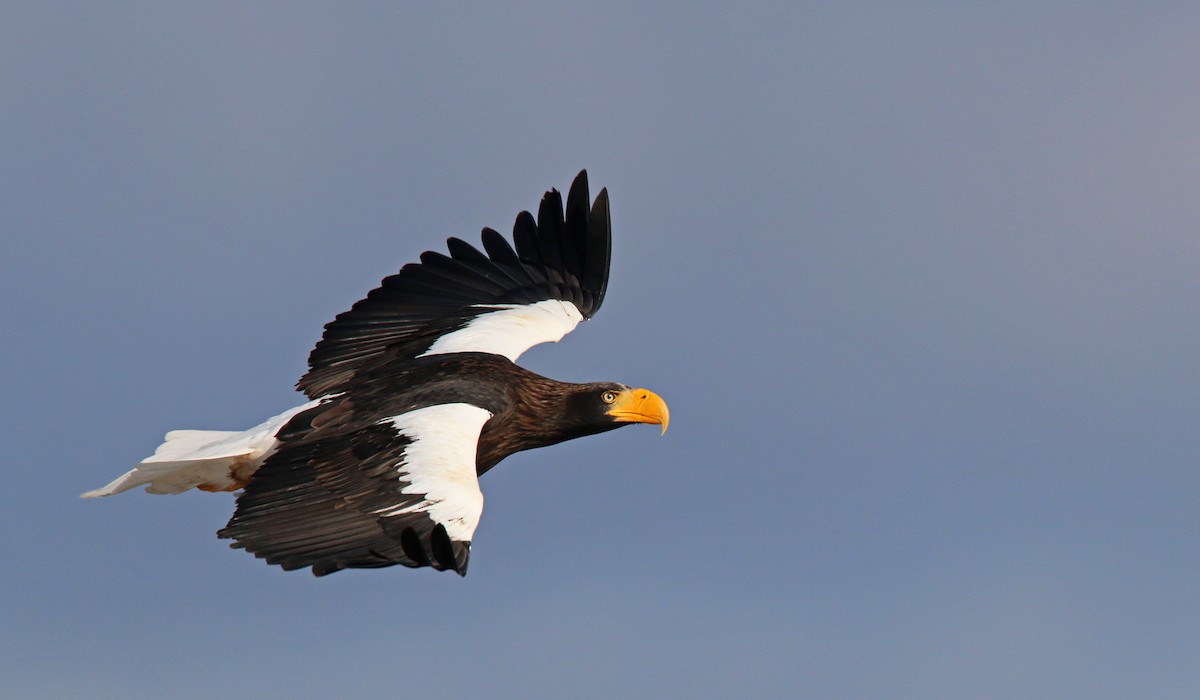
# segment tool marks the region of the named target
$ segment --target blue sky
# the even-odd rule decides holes
[[[725,4],[412,8],[390,3],[8,4],[0,8],[0,274],[5,474],[0,690],[21,698],[213,697],[231,687],[240,696],[614,697],[1193,698],[1200,694],[1199,352],[1200,262],[1200,11],[1172,5],[997,4]],[[671,432],[632,428],[513,457],[482,479],[487,501],[466,578],[400,568],[319,578],[268,567],[214,537],[233,509],[230,495],[150,496],[136,491],[98,502],[77,499],[150,453],[170,428],[243,429],[298,402],[292,387],[323,324],[421,251],[511,220],[584,167],[612,196],[615,266],[603,312],[559,344],[533,349],[522,364],[560,380],[614,380],[653,388],[671,403]]]

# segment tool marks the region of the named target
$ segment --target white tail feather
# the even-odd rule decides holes
[[[145,492],[155,494],[171,494],[180,493],[203,484],[214,490],[222,490],[234,486],[236,482],[232,477],[238,457],[227,457],[203,460],[161,461],[144,461],[104,487],[81,494],[82,498],[95,498],[123,492],[141,485],[147,485]]]
[[[293,416],[325,400],[318,399],[286,411],[246,431],[175,430],[166,434],[164,443],[158,447],[153,455],[145,459],[132,469],[103,487],[81,494],[82,498],[94,498],[123,492],[141,485],[146,485],[146,492],[156,494],[174,494],[198,487],[208,490],[235,490],[243,485],[277,446],[275,435]]]
[[[165,442],[156,449],[154,455],[143,461],[173,461],[195,459],[196,453],[212,449],[220,443],[233,440],[242,435],[240,431],[175,430],[174,430],[166,434],[164,438]]]

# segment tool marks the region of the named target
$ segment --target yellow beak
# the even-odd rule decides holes
[[[620,392],[607,413],[619,422],[636,422],[661,425],[663,435],[667,431],[669,420],[669,410],[664,400],[656,394],[644,388],[636,388]]]

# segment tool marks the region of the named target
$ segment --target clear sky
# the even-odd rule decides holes
[[[0,696],[35,698],[385,697],[1200,698],[1200,49],[1200,10],[1173,3],[839,3],[835,9],[794,3],[441,5],[414,9],[406,3],[4,3],[0,8],[0,311],[3,469]],[[482,479],[487,501],[467,577],[397,568],[316,578],[267,566],[213,536],[233,511],[227,493],[77,499],[149,454],[171,428],[242,429],[299,402],[292,388],[324,323],[420,252],[489,225],[507,232],[516,213],[584,168],[612,194],[615,265],[604,310],[562,342],[528,352],[522,364],[560,380],[616,380],[657,390],[672,406],[671,432],[640,426],[513,457]]]

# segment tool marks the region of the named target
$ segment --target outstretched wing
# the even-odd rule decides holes
[[[236,512],[219,536],[269,562],[288,570],[310,567],[317,576],[348,568],[379,568],[398,564],[466,573],[471,540],[482,511],[483,499],[476,476],[476,447],[483,424],[493,415],[487,410],[463,402],[422,407],[348,432],[314,429],[310,436],[283,445],[254,476],[238,499]],[[337,422],[336,407],[317,422]]]
[[[346,383],[363,368],[433,354],[456,352],[490,352],[514,359],[534,344],[559,340],[582,320],[589,318],[601,307],[609,273],[611,237],[607,191],[602,190],[590,207],[586,170],[579,173],[568,192],[565,214],[560,194],[553,189],[543,197],[536,222],[529,212],[520,212],[512,230],[515,249],[494,229],[482,230],[483,252],[456,237],[448,240],[449,256],[434,251],[421,254],[421,262],[407,265],[325,327],[325,332],[309,356],[309,370],[296,386],[313,398],[344,390]]]

